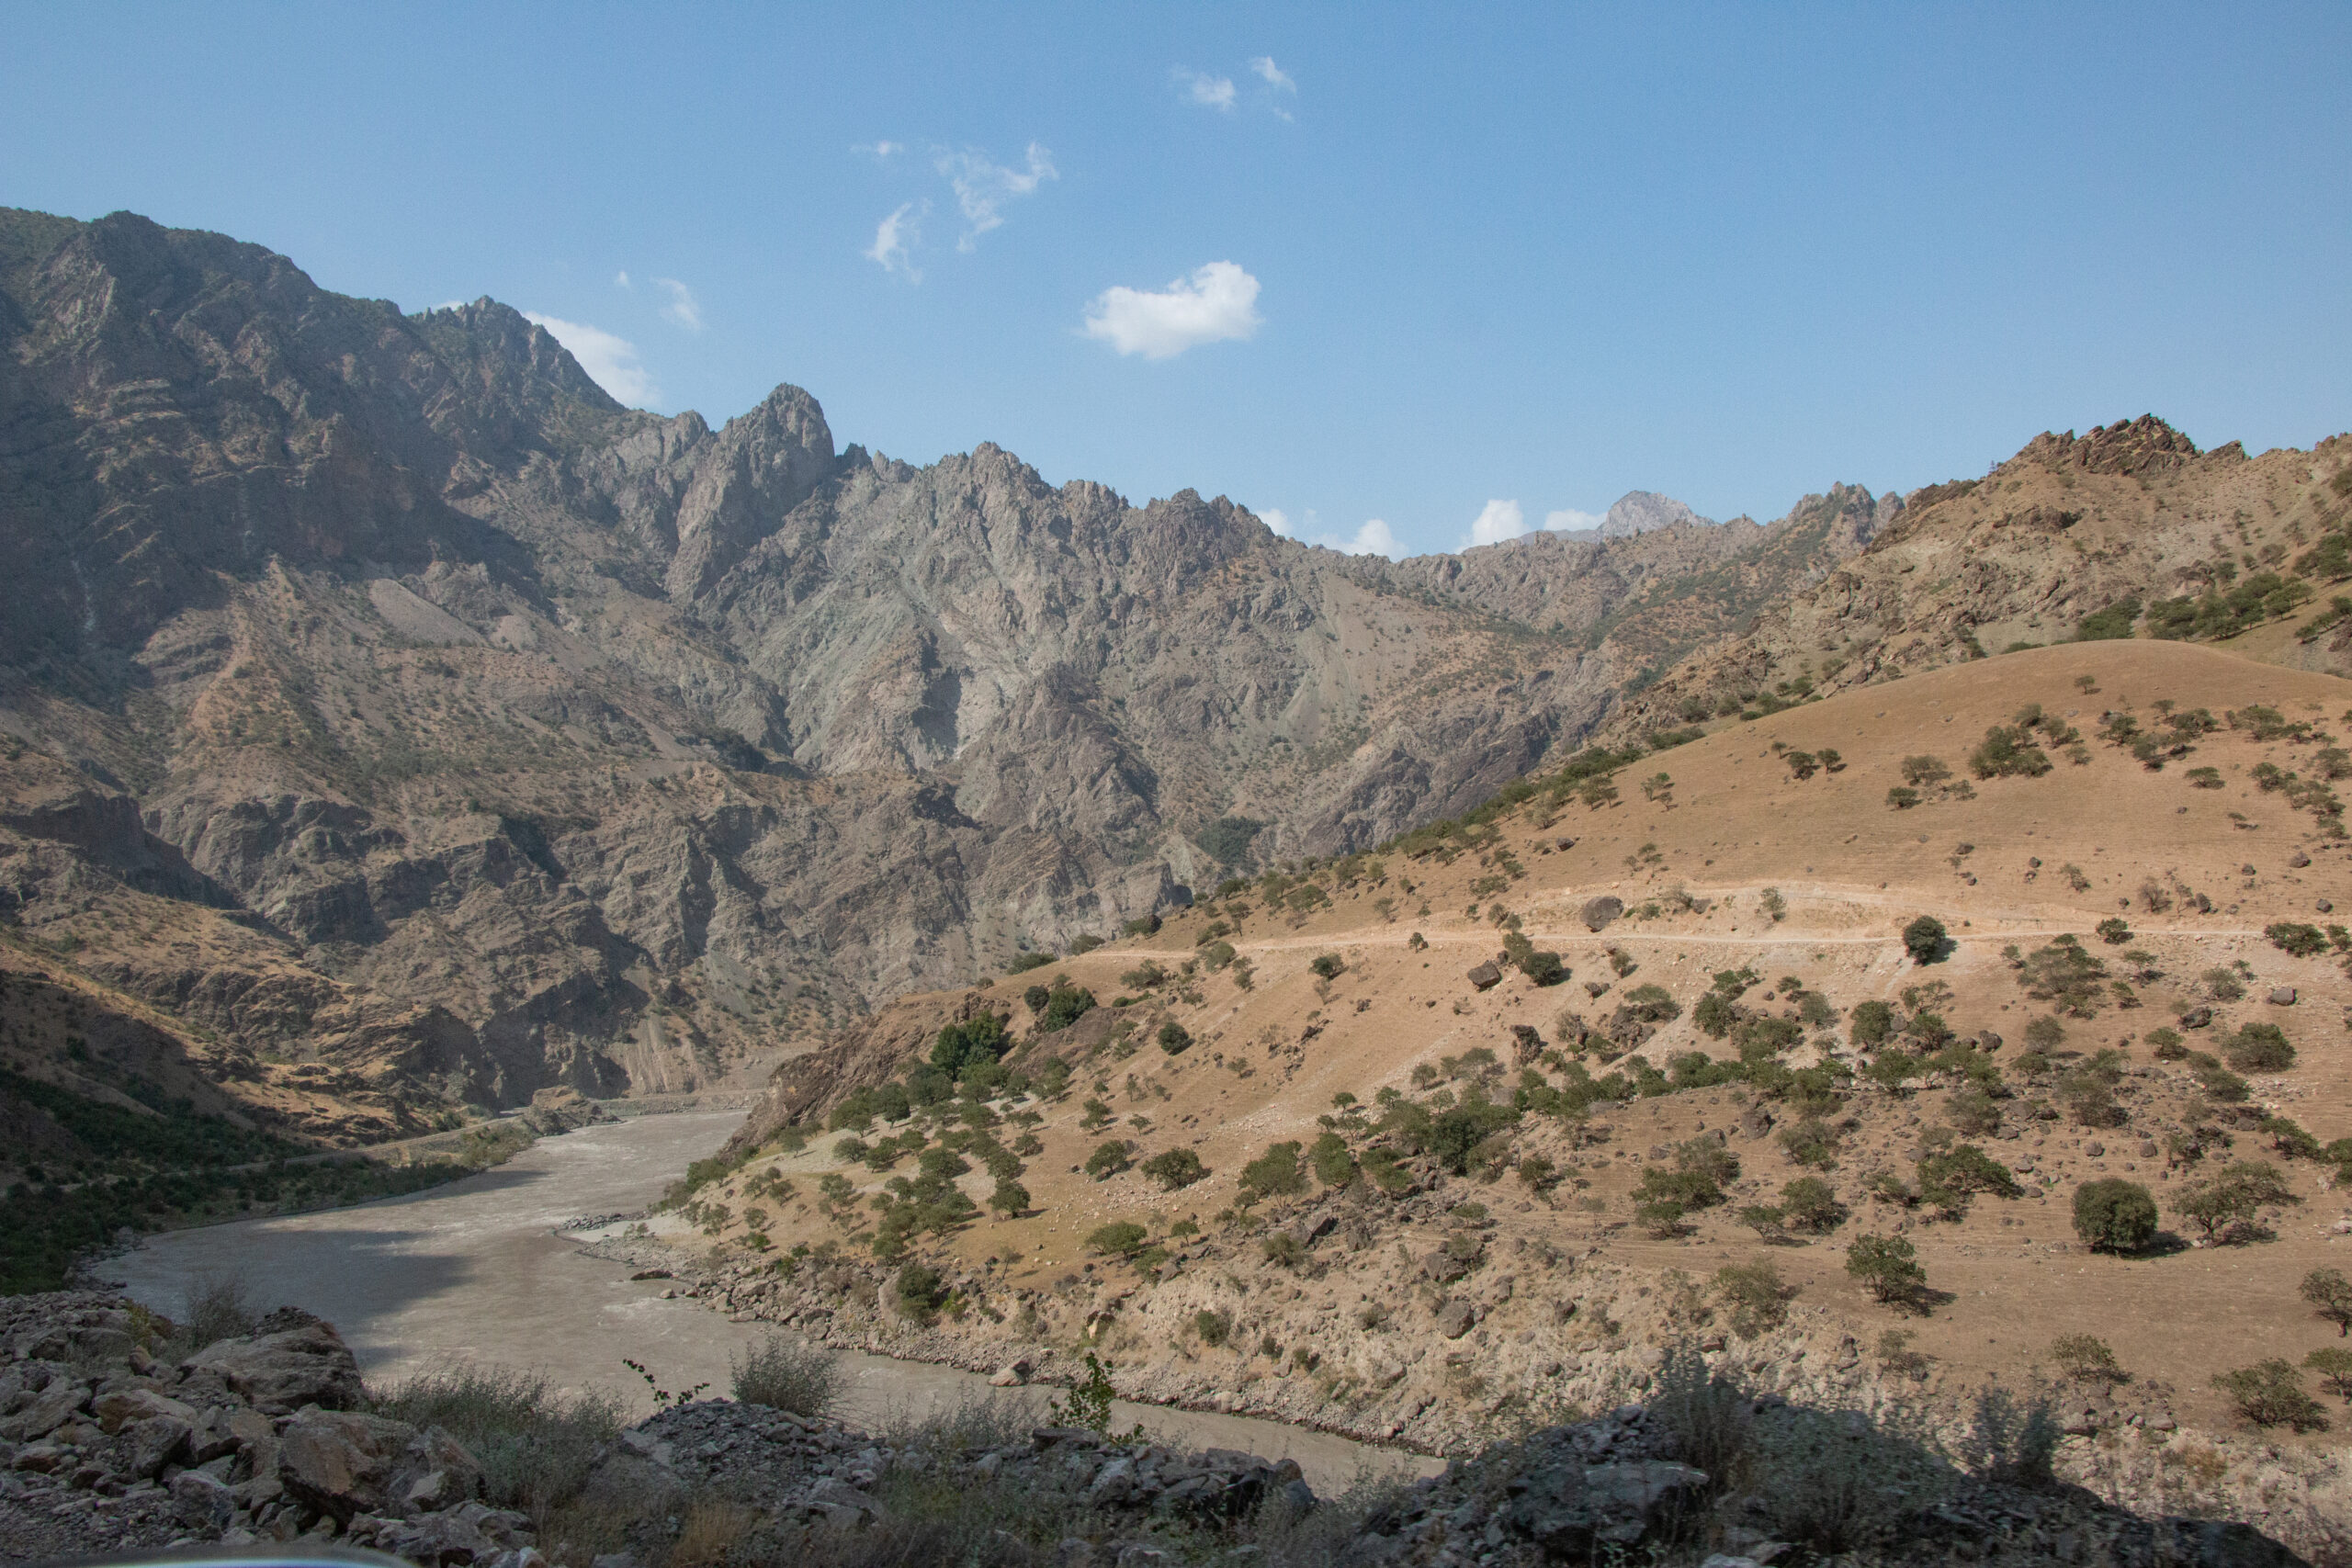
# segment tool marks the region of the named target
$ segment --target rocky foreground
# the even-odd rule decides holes
[[[1226,1450],[1186,1454],[1103,1426],[1035,1426],[1005,1407],[971,1410],[881,1436],[765,1404],[689,1399],[628,1428],[609,1427],[565,1488],[517,1483],[511,1431],[479,1456],[444,1427],[390,1418],[330,1324],[286,1308],[238,1334],[172,1357],[174,1327],[123,1300],[88,1292],[15,1298],[0,1313],[0,1561],[15,1562],[184,1545],[299,1541],[378,1549],[432,1568],[691,1568],[723,1562],[1055,1562],[1058,1568],[1208,1562],[1523,1565],[1623,1555],[1740,1568],[1864,1552],[1874,1561],[2282,1566],[2305,1560],[2244,1524],[2137,1517],[2049,1476],[2047,1445],[2012,1412],[1980,1410],[1979,1442],[1965,1471],[1856,1413],[1825,1413],[1734,1388],[1690,1360],[1668,1369],[1651,1403],[1510,1440],[1410,1486],[1366,1482],[1340,1499],[1318,1499],[1295,1466]],[[1062,1414],[1090,1409],[1080,1390]]]

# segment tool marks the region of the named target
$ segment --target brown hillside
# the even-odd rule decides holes
[[[1495,1396],[1600,1398],[1648,1335],[1724,1326],[1705,1288],[1664,1319],[1651,1287],[1765,1259],[1799,1288],[1813,1336],[1909,1330],[1943,1384],[2026,1377],[2062,1333],[2101,1335],[2136,1375],[2105,1420],[2170,1416],[2216,1432],[2233,1422],[2211,1375],[2268,1355],[2298,1359],[2334,1334],[2295,1293],[2305,1272],[2346,1259],[2332,1163],[2283,1157],[2267,1118],[2283,1113],[2322,1143],[2352,1136],[2352,992],[2333,953],[2292,958],[2264,936],[2274,921],[2326,924],[2352,901],[2352,868],[2323,776],[2341,771],[2352,684],[2181,643],[2073,645],[1955,667],[1727,728],[1619,771],[1609,804],[1539,793],[1482,830],[1306,871],[1325,903],[1255,884],[1171,920],[1159,932],[973,991],[907,998],[876,1029],[780,1074],[776,1100],[743,1140],[770,1148],[783,1116],[922,1052],[941,1022],[994,1008],[1024,1037],[1007,1062],[1035,1079],[1052,1056],[1076,1070],[1061,1098],[1000,1100],[992,1137],[1036,1136],[1020,1176],[1033,1208],[918,1242],[969,1293],[959,1353],[979,1359],[1092,1327],[1150,1389],[1435,1441],[1474,1428]],[[1801,1101],[1741,1082],[1593,1103],[1582,1119],[1529,1109],[1459,1175],[1409,1156],[1410,1191],[1276,1198],[1236,1214],[1241,1168],[1274,1143],[1338,1131],[1357,1158],[1398,1137],[1378,1127],[1384,1089],[1441,1110],[1483,1078],[1494,1097],[1733,1049],[1697,1027],[1712,976],[1747,967],[1758,979],[1739,999],[1751,1017],[1796,1019],[1809,996],[1835,1010],[1777,1060],[1863,1071],[1883,1055],[1849,1038],[1858,1003],[1937,1014],[1996,1071],[1995,1122],[1954,1136],[1961,1077],[1934,1069],[1894,1088],[1858,1076],[1817,1112],[1836,1148],[1826,1168],[1797,1164],[1781,1135],[1809,1120]],[[764,1153],[687,1211],[724,1243],[762,1206],[769,1243],[860,1250],[886,1171],[838,1159],[826,1134],[797,1156]],[[2276,1163],[2300,1201],[2265,1210],[2260,1240],[2206,1247],[2176,1205],[2192,1184],[2244,1158]],[[1720,1138],[1740,1165],[1724,1204],[1693,1212],[1679,1235],[1629,1223],[1642,1175],[1690,1138]],[[2136,1259],[2086,1253],[2069,1224],[2075,1188],[2099,1176],[2145,1184],[2177,1243]],[[1982,1146],[2017,1176],[2022,1198],[1978,1197],[1959,1219],[1871,1195],[1882,1174],[1915,1184],[1918,1158],[1954,1140]],[[1843,1269],[1847,1243],[1862,1233],[1910,1239],[1940,1301],[1920,1318],[1877,1306]],[[2029,1052],[2027,1024],[2053,1013],[2017,966],[2071,932],[2103,969],[2047,1052]],[[1770,1245],[1735,1216],[1808,1172],[1826,1179],[1852,1216],[1826,1236]],[[2248,1024],[2274,1023],[2296,1051],[2290,1070],[2245,1072],[2246,1100],[2149,1042],[2160,1027],[2216,1055]],[[2030,703],[2041,706],[2042,775],[1972,778],[1969,755]],[[1567,964],[1566,983],[1539,988],[1514,969],[1482,992],[1464,974],[1502,947],[1499,916]],[[2216,721],[2152,768],[2099,732],[2114,714],[2156,728],[2163,705]],[[1113,1136],[1142,1158],[1188,1148],[1211,1174],[1170,1193],[1131,1168],[1097,1181],[1080,1168]],[[1022,991],[1065,976],[1110,1005],[1080,1020],[1084,1042],[1037,1032]],[[1087,1236],[1114,1220],[1141,1224],[1170,1254],[1147,1279],[1086,1250]],[[1479,1268],[1456,1280],[1424,1260],[1465,1224],[1462,1202],[1476,1203]],[[1264,1224],[1315,1231],[1323,1213],[1340,1225],[1289,1267],[1261,1256]],[[1926,913],[1950,928],[1951,954],[1925,967],[1905,957],[1901,928]],[[1907,757],[1939,757],[1951,773],[1908,809],[1888,804]],[[829,1222],[810,1201],[828,1170],[852,1179],[866,1212]],[[1657,985],[1679,1015],[1652,1030],[1621,1010],[1637,987]],[[1323,1373],[1255,1356],[1258,1339],[1315,1345]],[[1215,936],[1232,942],[1251,977],[1190,968]],[[2079,1094],[2085,1069],[2103,1048],[2119,1052],[2107,1098]],[[1564,1180],[1542,1191],[1506,1173],[1532,1155],[1553,1160]],[[1247,1326],[1217,1349],[1188,1326],[1205,1310]],[[1579,913],[1604,895],[1629,908],[1597,934]],[[789,1199],[744,1190],[771,1168],[794,1183]],[[1170,1019],[1194,1041],[1174,1056],[1152,1043]],[[1799,780],[1786,751],[1840,758]],[[989,1178],[975,1168],[960,1184],[985,1202]],[[1309,962],[1328,953],[1345,967],[1319,981]],[[2110,944],[2093,929],[2114,917],[2130,933]],[[1092,1099],[1116,1125],[1083,1127]],[[781,1310],[822,1301],[784,1287]],[[2267,791],[2255,769],[2295,776]]]

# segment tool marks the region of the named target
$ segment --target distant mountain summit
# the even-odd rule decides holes
[[[1627,492],[1611,506],[1597,532],[1601,539],[1627,537],[1679,525],[1713,526],[1715,520],[1696,513],[1689,505],[1678,500],[1657,492],[1635,491]]]

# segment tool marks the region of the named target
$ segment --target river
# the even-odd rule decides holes
[[[335,1324],[377,1386],[458,1361],[535,1370],[567,1389],[605,1388],[622,1396],[635,1416],[651,1411],[651,1392],[621,1360],[643,1363],[667,1390],[727,1389],[730,1359],[770,1330],[762,1324],[737,1325],[687,1299],[662,1299],[662,1281],[630,1281],[619,1266],[586,1256],[556,1229],[575,1217],[633,1211],[650,1201],[693,1159],[718,1148],[741,1120],[739,1111],[641,1116],[544,1139],[503,1167],[424,1192],[333,1211],[240,1222],[159,1235],[102,1267],[135,1299],[169,1315],[182,1312],[191,1287],[210,1276],[239,1280],[256,1309],[296,1304]],[[1175,1447],[1228,1447],[1297,1462],[1317,1491],[1340,1490],[1362,1470],[1433,1473],[1440,1461],[1277,1422],[1120,1403],[1113,1416],[1121,1427],[1138,1421]],[[839,1351],[850,1379],[838,1415],[861,1426],[985,1397],[1023,1397],[1042,1411],[1046,1390],[995,1391],[979,1376],[951,1368]]]

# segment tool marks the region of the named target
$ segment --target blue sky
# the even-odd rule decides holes
[[[1138,502],[1188,486],[1283,515],[1294,533],[1415,551],[1600,510],[1628,488],[1664,490],[1708,514],[1773,516],[1835,480],[1902,488],[1981,471],[2038,433],[2157,412],[2206,445],[2304,446],[2352,425],[2352,6],[1242,6],[1180,7],[12,6],[0,75],[0,201],[89,218],[121,208],[269,244],[330,288],[418,308],[486,293],[560,323],[628,400],[722,421],[787,380],[820,397],[837,437],[920,463],[993,439],[1057,481],[1098,479]]]

